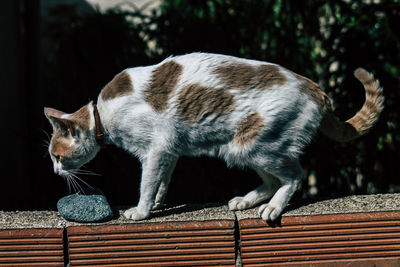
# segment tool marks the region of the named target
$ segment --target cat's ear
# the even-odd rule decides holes
[[[75,129],[74,122],[71,120],[62,117],[65,113],[61,111],[55,109],[49,108],[44,108],[44,113],[55,130],[59,131],[62,135],[66,136],[75,134]]]

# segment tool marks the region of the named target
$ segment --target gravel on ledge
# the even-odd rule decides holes
[[[47,228],[52,228],[63,229],[65,226],[65,220],[55,211],[0,211],[0,230],[5,229],[13,229],[40,228],[38,229]]]
[[[319,215],[331,214],[364,212],[387,211],[400,211],[400,193],[394,194],[386,194],[364,195],[357,195],[340,198],[333,198],[315,202],[311,201],[303,201],[300,203],[295,203],[291,202],[285,210],[282,216],[296,216]],[[259,218],[257,211],[258,207],[252,209],[236,212],[237,220]]]
[[[46,228],[63,228],[68,226],[137,223],[174,222],[199,221],[222,220],[235,220],[235,213],[237,219],[258,218],[257,208],[236,212],[229,211],[226,204],[208,204],[200,205],[193,204],[189,205],[178,205],[170,206],[158,211],[153,211],[150,219],[137,222],[125,219],[123,215],[124,208],[117,208],[114,212],[115,215],[113,219],[102,223],[76,223],[67,221],[60,216],[58,212],[54,211],[0,211],[0,229]],[[366,195],[353,196],[323,200],[318,202],[306,201],[299,203],[291,203],[284,212],[283,216],[300,216],[330,214],[383,211],[391,211],[400,210],[400,193],[395,194],[388,194]]]
[[[235,220],[235,216],[234,212],[230,211],[227,206],[228,205],[212,203],[206,204],[190,204],[168,206],[160,210],[156,210],[151,212],[151,218],[141,221],[136,222],[138,223],[159,222],[166,222],[170,221],[175,222],[198,221],[223,220]],[[121,223],[131,223],[132,221],[125,218],[123,215],[125,209],[123,208],[118,209],[119,217],[112,222]]]
[[[114,211],[115,216],[111,220],[99,223],[81,223],[68,221],[61,217],[57,211],[0,211],[0,229],[11,229],[34,228],[62,228],[70,226],[87,225],[123,224],[130,223],[182,222],[191,221],[229,220],[235,221],[235,216],[234,212],[229,211],[227,206],[222,204],[206,204],[202,205],[198,204],[194,204],[186,205],[174,205],[168,206],[161,210],[152,211],[150,219],[135,222],[127,219],[123,216],[123,213],[127,207],[121,208],[116,208]]]

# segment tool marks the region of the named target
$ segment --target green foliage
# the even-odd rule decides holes
[[[338,144],[318,136],[318,142],[313,143],[303,158],[307,170],[314,172],[318,180],[317,186],[318,196],[334,196],[352,193],[369,193],[393,191],[399,183],[396,176],[398,168],[396,163],[399,159],[398,148],[400,136],[399,129],[399,115],[395,103],[399,102],[400,75],[400,44],[399,40],[400,8],[396,1],[381,1],[377,4],[359,0],[349,1],[284,1],[280,0],[246,1],[214,0],[202,1],[163,1],[160,15],[155,19],[157,26],[149,35],[157,44],[161,57],[195,51],[204,51],[228,54],[278,63],[294,71],[318,81],[335,101],[338,115],[345,120],[354,114],[361,106],[364,100],[363,88],[351,73],[360,66],[374,72],[383,85],[386,98],[386,108],[380,121],[372,132],[351,144]]]
[[[97,10],[82,14],[78,13],[75,6],[62,5],[52,9],[50,17],[46,18],[43,24],[44,46],[43,52],[46,56],[42,63],[46,71],[43,71],[43,83],[47,86],[46,97],[62,102],[57,106],[67,109],[77,108],[86,102],[73,103],[78,97],[84,101],[90,98],[94,99],[99,90],[119,72],[124,68],[131,67],[133,62],[137,65],[149,64],[149,60],[144,52],[147,46],[145,41],[139,34],[143,29],[143,24],[134,24],[127,20],[127,15],[119,10],[112,10],[102,13]],[[70,103],[76,104],[72,108]]]
[[[164,0],[159,10],[155,10],[149,15],[144,15],[139,9],[129,13],[111,9],[103,14],[96,11],[89,14],[78,15],[73,9],[54,10],[57,20],[45,23],[44,36],[57,45],[49,50],[51,55],[44,63],[45,75],[43,83],[47,85],[48,99],[58,99],[62,93],[63,107],[69,107],[79,95],[80,99],[93,98],[104,84],[123,68],[156,62],[168,56],[198,51],[220,53],[274,62],[317,81],[335,101],[337,114],[344,120],[355,114],[364,101],[364,92],[360,83],[353,77],[352,72],[360,66],[375,73],[383,85],[386,98],[386,107],[380,121],[369,134],[349,144],[338,144],[318,135],[315,141],[308,149],[302,160],[307,172],[316,177],[316,192],[308,191],[308,180],[304,180],[301,195],[306,197],[319,196],[335,196],[353,193],[373,193],[399,190],[400,183],[397,177],[399,171],[399,113],[396,105],[400,99],[400,12],[399,1],[373,1],[359,0],[337,1],[308,0],[292,1],[272,0],[244,1],[224,0]],[[233,189],[228,191],[225,185],[207,201],[225,201],[233,196]],[[207,163],[213,167],[215,184],[227,174],[221,163]],[[189,174],[179,164],[176,176]],[[230,177],[238,177],[237,183],[247,183],[246,179],[239,179],[239,175],[229,172]],[[191,166],[192,162],[185,159],[184,163]],[[240,194],[250,189],[244,186]],[[176,195],[176,200],[183,196]]]

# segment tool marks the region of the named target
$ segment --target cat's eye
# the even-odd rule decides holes
[[[59,162],[61,158],[61,156],[59,155],[53,155],[56,161]]]

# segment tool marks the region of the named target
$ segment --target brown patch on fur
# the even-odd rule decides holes
[[[178,114],[187,122],[192,123],[196,123],[201,119],[207,116],[213,116],[216,118],[229,114],[234,108],[235,101],[232,94],[224,89],[218,88],[210,88],[202,86],[198,84],[194,84],[184,87],[180,92],[178,98]]]
[[[301,83],[301,89],[315,104],[319,106],[320,110],[324,113],[328,110],[327,109],[331,107],[332,103],[328,95],[323,91],[322,91],[317,83],[305,77],[298,74],[292,72],[292,73]]]
[[[361,68],[358,68],[354,73],[355,77],[362,83],[365,89],[366,97],[364,104],[360,110],[350,119],[345,122],[349,124],[356,130],[359,135],[365,134],[377,121],[383,108],[384,97],[382,93],[382,89],[378,80],[374,78],[372,74]]]
[[[252,113],[240,122],[237,128],[236,132],[234,136],[233,143],[242,146],[249,143],[250,142],[260,135],[264,128],[263,119],[259,114],[260,113],[254,112],[256,113]]]
[[[133,93],[133,86],[132,82],[128,73],[124,71],[116,75],[104,88],[101,93],[102,99],[104,100],[108,100],[123,96],[129,95],[129,94]]]
[[[54,132],[51,143],[50,148],[51,153],[54,155],[60,156],[62,158],[66,157],[70,157],[72,155],[72,151],[70,145],[71,140],[70,139],[63,136],[59,133],[58,132]]]
[[[253,66],[248,64],[242,63],[235,64],[221,65],[214,69],[214,73],[228,86],[234,88],[239,88],[242,90],[247,90],[251,88],[262,89],[266,89],[270,88],[274,86],[279,86],[285,84],[287,79],[285,75],[280,71],[280,67],[275,65],[267,65]]]
[[[77,111],[70,115],[69,115],[67,119],[71,120],[74,124],[85,130],[89,130],[90,126],[90,111],[88,105],[85,105]]]
[[[363,106],[359,112],[355,116],[348,120],[347,119],[347,123],[351,124],[360,134],[360,135],[365,133],[366,132],[374,125],[378,118],[383,108],[375,102],[375,100],[367,97],[367,98]]]
[[[378,80],[374,78],[374,76],[363,69],[360,68],[355,71],[354,75],[364,86],[366,94],[366,99],[361,109],[351,118],[345,122],[341,122],[334,114],[332,110],[329,108],[321,122],[320,130],[327,136],[335,140],[342,142],[350,141],[364,134],[370,130],[378,120],[383,108],[384,97]]]
[[[364,86],[368,86],[375,82],[377,82],[376,81],[373,76],[373,75],[369,73],[363,69],[361,68],[359,68],[354,71],[354,75]],[[375,85],[374,87],[376,87]]]
[[[158,67],[154,70],[151,77],[149,86],[144,90],[144,96],[146,101],[156,112],[160,113],[166,110],[170,96],[173,91],[176,87],[180,76],[182,74],[183,68],[181,65],[173,61],[169,61],[164,63]]]

